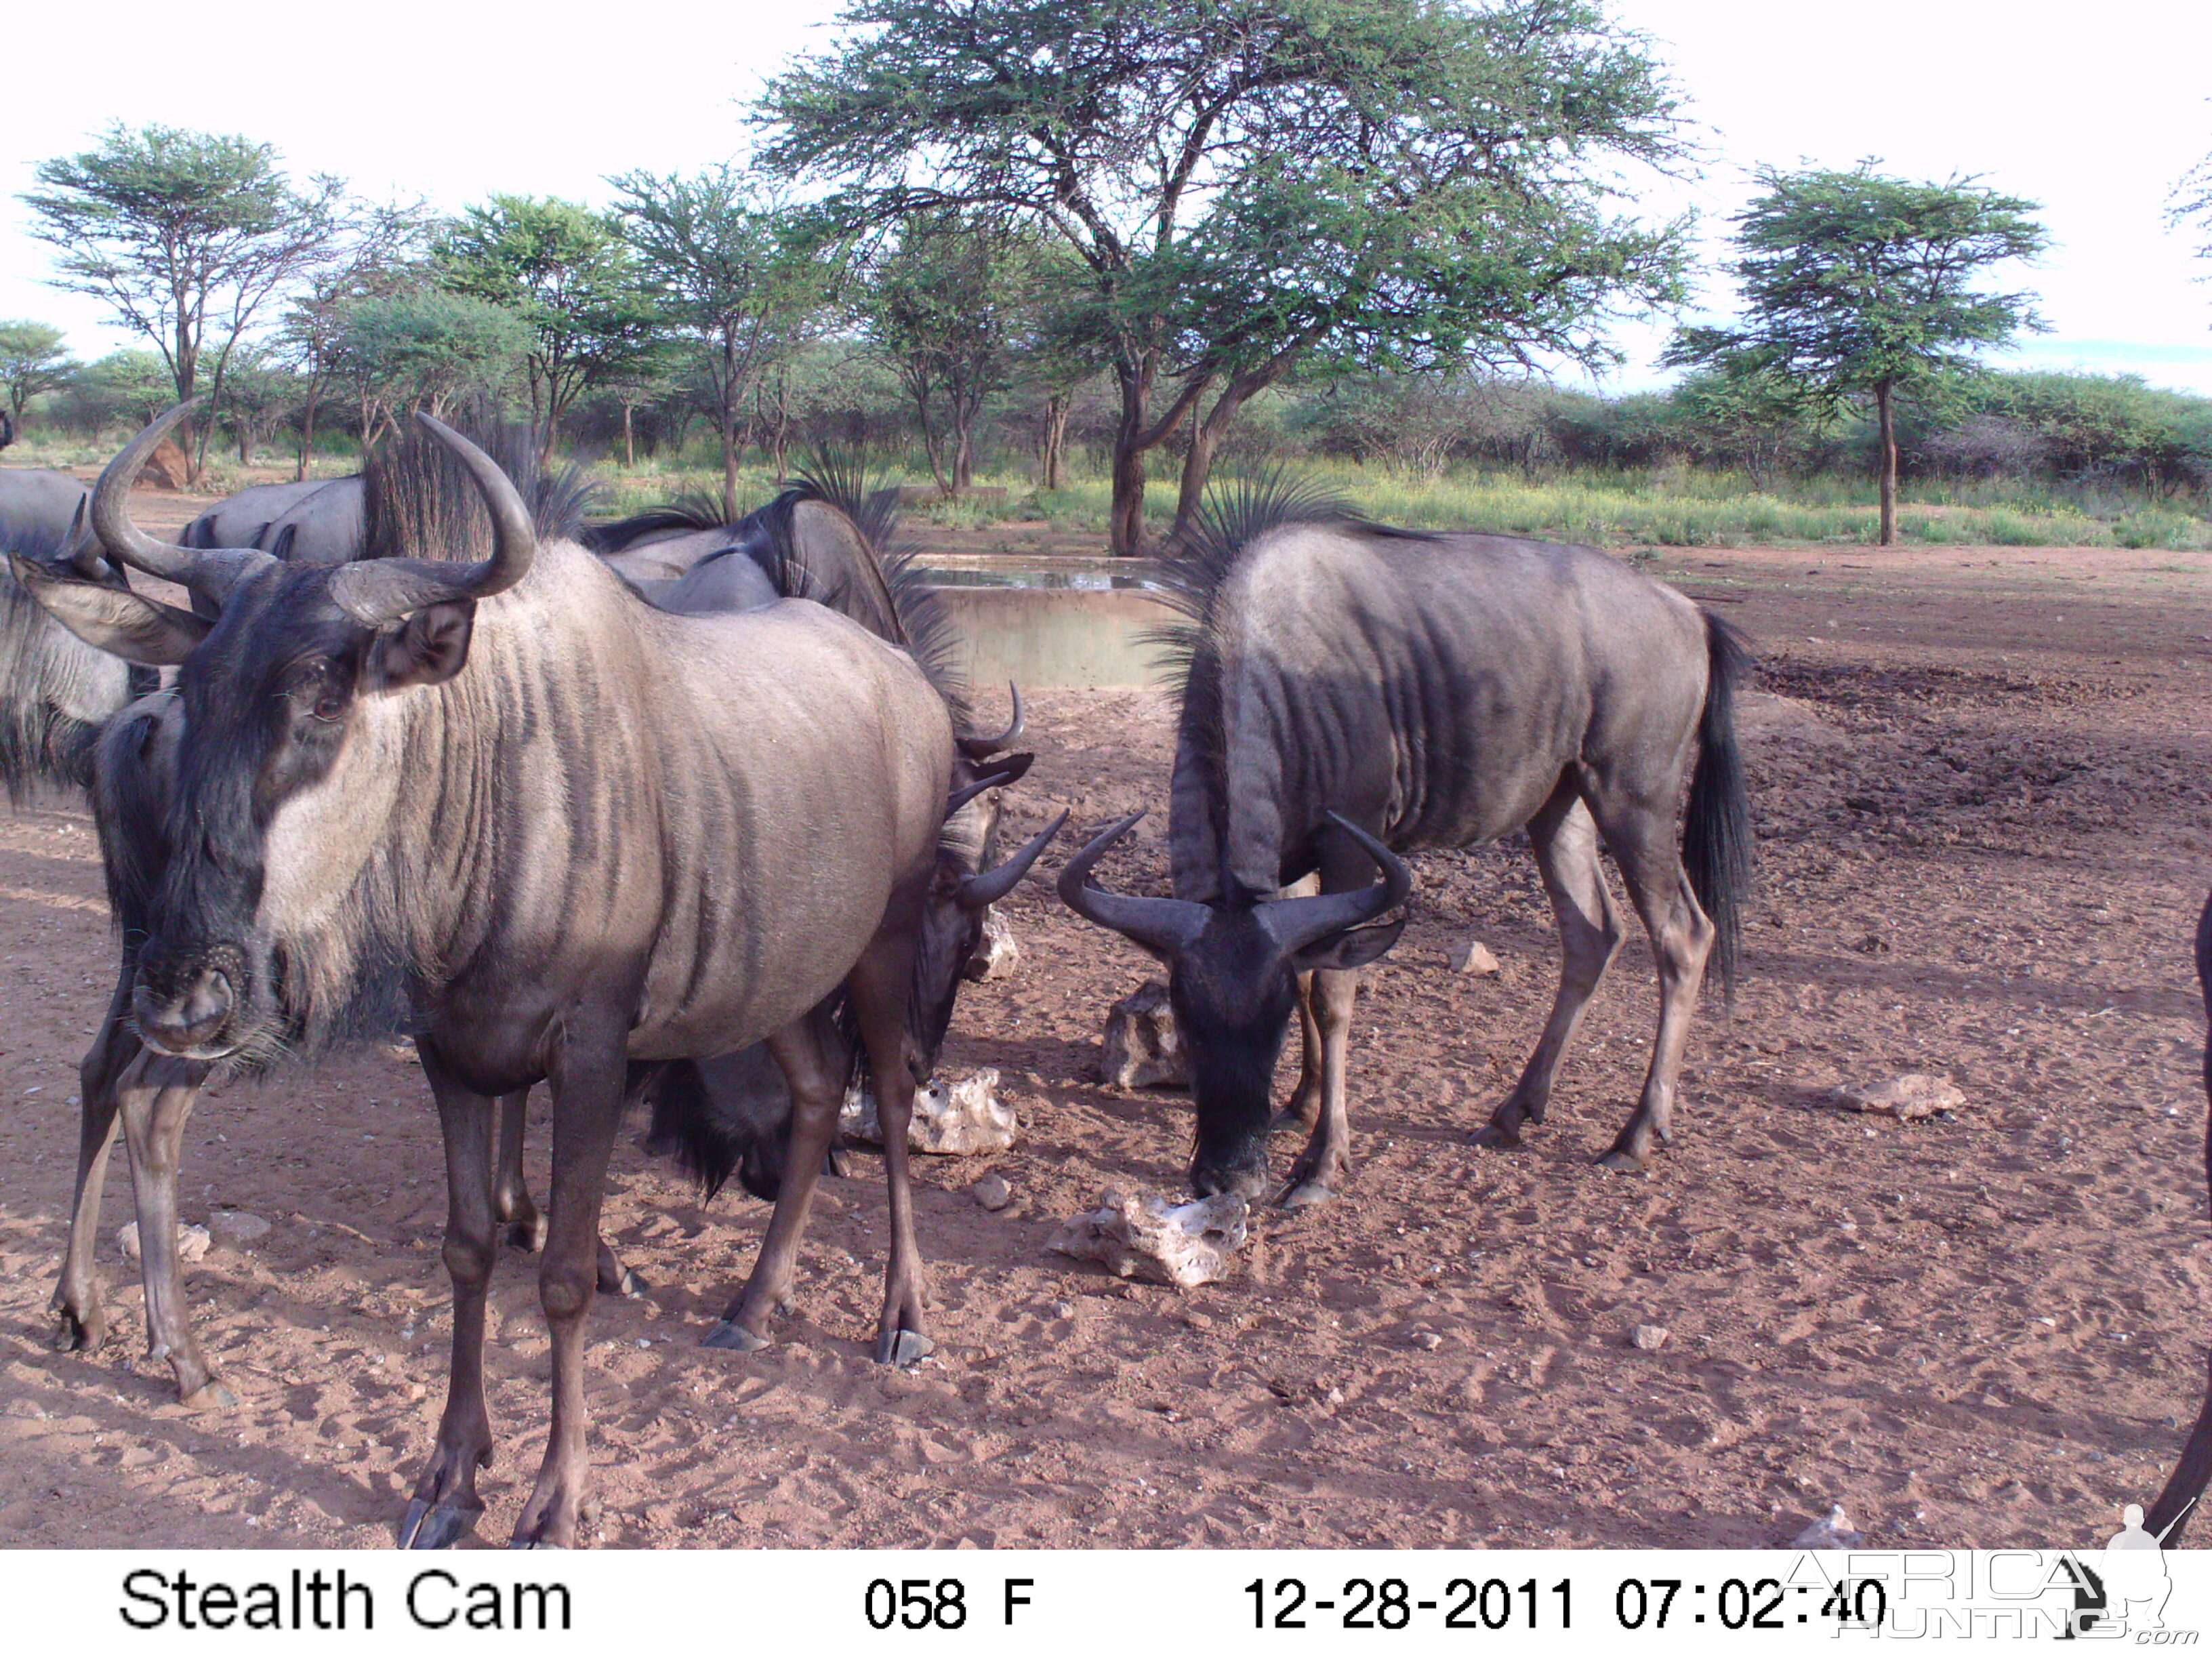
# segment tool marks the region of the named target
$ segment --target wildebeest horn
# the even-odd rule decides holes
[[[1407,865],[1372,836],[1333,811],[1327,817],[1359,844],[1382,871],[1382,880],[1355,890],[1272,901],[1259,907],[1257,914],[1271,936],[1286,954],[1293,954],[1334,933],[1373,921],[1406,901],[1413,885]]]
[[[1011,724],[1003,733],[994,738],[968,737],[958,739],[957,745],[963,755],[972,761],[981,761],[1011,747],[1021,737],[1024,722],[1023,706],[1018,685],[1010,680],[1009,688],[1012,710]]]
[[[1084,918],[1120,933],[1146,949],[1170,958],[1178,955],[1197,939],[1208,920],[1208,907],[1192,901],[1112,894],[1086,881],[1097,859],[1146,814],[1140,810],[1103,831],[1066,863],[1058,879],[1057,889],[1065,903]]]
[[[991,789],[1012,781],[1014,775],[1007,771],[1000,771],[986,775],[951,793],[948,797],[944,814],[948,819],[977,797]]]
[[[959,886],[957,902],[963,908],[978,911],[1005,897],[1026,873],[1030,866],[1064,825],[1069,814],[1065,809],[1052,823],[1026,842],[1017,853],[995,868],[968,877]]]
[[[104,468],[91,495],[91,525],[99,541],[117,556],[152,574],[182,583],[191,583],[201,557],[198,551],[149,538],[131,521],[127,501],[130,489],[163,438],[200,400],[194,398],[178,404],[143,430]]]
[[[332,577],[331,597],[355,620],[373,628],[396,622],[432,605],[489,597],[516,586],[528,573],[535,558],[536,536],[532,518],[515,486],[498,464],[471,441],[435,417],[418,410],[415,417],[459,458],[469,471],[486,506],[493,526],[493,553],[489,560],[463,567],[419,560],[381,559],[358,562],[342,566]]]

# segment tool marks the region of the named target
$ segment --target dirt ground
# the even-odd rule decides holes
[[[1190,1292],[1124,1283],[1045,1252],[1054,1225],[1114,1186],[1178,1187],[1189,1132],[1183,1095],[1118,1092],[1093,1080],[1104,1009],[1147,975],[1139,952],[1074,919],[1037,880],[1008,901],[1021,969],[963,997],[946,1067],[999,1066],[1024,1128],[1010,1153],[921,1163],[920,1231],[934,1267],[937,1355],[908,1374],[868,1362],[885,1232],[878,1161],[828,1187],[805,1251],[800,1302],[760,1355],[702,1350],[696,1339],[748,1270],[767,1207],[732,1194],[703,1208],[677,1173],[621,1145],[605,1232],[652,1288],[594,1309],[589,1384],[603,1546],[1753,1546],[1780,1543],[1839,1502],[1875,1547],[2086,1545],[2159,1487],[2199,1399],[2209,1307],[2198,1012],[2187,946],[2212,865],[2211,556],[2100,550],[1704,551],[1653,563],[1754,638],[1763,687],[1742,711],[1762,879],[1734,1018],[1710,999],[1693,1037],[1677,1146],[1643,1178],[1591,1168],[1633,1103],[1656,1012],[1648,953],[1636,934],[1595,1004],[1549,1120],[1521,1152],[1477,1152],[1468,1139],[1516,1073],[1551,996],[1555,947],[1534,870],[1519,844],[1419,858],[1412,927],[1364,992],[1355,1025],[1355,1182],[1331,1206],[1264,1215],[1231,1279]],[[136,1270],[114,1243],[130,1203],[118,1152],[101,1234],[113,1340],[96,1355],[50,1352],[48,1311],[73,1172],[75,1066],[105,998],[114,957],[86,813],[59,800],[0,820],[0,1541],[11,1545],[375,1546],[387,1542],[435,1425],[447,1328],[437,1131],[419,1071],[395,1051],[210,1094],[186,1140],[185,1216],[235,1206],[275,1224],[264,1241],[186,1269],[198,1329],[241,1403],[224,1413],[188,1413],[144,1344]],[[1115,879],[1162,880],[1168,704],[1156,691],[1040,692],[1030,700],[1037,765],[1012,804],[1018,832],[1070,805],[1079,825],[1154,806]],[[511,1255],[493,1290],[489,1397],[503,1442],[479,1537],[503,1542],[543,1449],[547,1347],[527,1260]],[[1823,1105],[1834,1084],[1947,1074],[1966,1096],[1954,1117],[1910,1127]],[[1495,978],[1454,975],[1446,952],[1477,936],[1504,962]],[[1012,1205],[988,1213],[968,1190],[988,1170],[1012,1182]],[[532,1124],[532,1182],[543,1193],[543,1115]]]

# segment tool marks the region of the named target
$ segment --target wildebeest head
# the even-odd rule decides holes
[[[142,569],[185,583],[212,619],[17,560],[15,574],[35,599],[81,639],[135,664],[175,667],[183,714],[166,830],[167,862],[156,885],[138,964],[135,1009],[140,1036],[156,1050],[209,1060],[252,1053],[280,1039],[287,1024],[283,942],[323,922],[370,857],[405,774],[378,706],[395,692],[450,680],[465,664],[477,601],[521,581],[536,553],[532,522],[514,487],[488,457],[439,422],[422,418],[467,462],[492,520],[492,557],[474,565],[392,560],[332,568],[286,564],[261,551],[187,549],[153,541],[130,523],[125,498],[146,455],[190,405],[179,406],[147,429],[105,471],[92,499],[93,526],[107,547]]]
[[[1269,900],[1237,890],[1220,903],[1111,894],[1088,880],[1095,861],[1143,816],[1140,811],[1107,829],[1066,863],[1058,881],[1060,896],[1078,915],[1123,934],[1169,966],[1170,1003],[1190,1071],[1197,1126],[1189,1181],[1200,1197],[1224,1191],[1256,1198],[1265,1185],[1272,1078],[1296,1000],[1296,975],[1316,969],[1349,969],[1372,962],[1395,944],[1406,922],[1376,921],[1407,898],[1412,882],[1407,866],[1374,837],[1333,812],[1329,818],[1364,849],[1382,872],[1382,880],[1357,891]]]
[[[0,574],[0,784],[19,805],[36,782],[81,787],[89,784],[93,748],[100,724],[129,698],[125,665],[73,636],[34,602],[21,581]],[[23,559],[35,572],[118,587],[125,586],[92,534],[82,501],[67,526],[16,513],[0,502],[0,550]]]

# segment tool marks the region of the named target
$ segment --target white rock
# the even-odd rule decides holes
[[[1482,976],[1500,972],[1500,963],[1481,941],[1471,939],[1452,949],[1448,958],[1453,972]]]
[[[1000,1073],[996,1068],[986,1067],[950,1084],[938,1078],[915,1091],[907,1142],[913,1151],[933,1155],[963,1156],[1007,1150],[1014,1142],[1018,1124],[1013,1106],[997,1098]],[[840,1118],[840,1128],[849,1139],[880,1146],[883,1135],[875,1100],[868,1090],[857,1088],[847,1097]]]
[[[1103,1040],[1100,1076],[1109,1084],[1121,1089],[1188,1086],[1188,1069],[1165,984],[1148,980],[1135,992],[1112,1005],[1109,1012]]]
[[[1012,1188],[1005,1178],[995,1173],[985,1175],[972,1183],[969,1190],[978,1204],[987,1211],[996,1212],[1005,1209],[1012,1199]]]
[[[1649,1352],[1656,1351],[1662,1347],[1671,1334],[1667,1328],[1652,1324],[1638,1324],[1632,1334],[1632,1344],[1638,1349]]]
[[[1863,1534],[1854,1528],[1848,1515],[1840,1504],[1835,1504],[1824,1520],[1813,1522],[1790,1540],[1788,1547],[1797,1549],[1848,1549],[1859,1547],[1863,1540]]]
[[[271,1223],[256,1214],[240,1210],[216,1210],[210,1214],[208,1230],[215,1243],[227,1249],[239,1250],[249,1248],[268,1236],[271,1230]]]
[[[974,982],[1007,978],[1013,973],[1020,960],[1021,950],[1004,917],[994,908],[986,912],[981,938],[963,967],[963,977]]]
[[[1910,1121],[1929,1118],[1942,1111],[1954,1109],[1963,1103],[1966,1096],[1946,1078],[1911,1073],[1875,1086],[1846,1085],[1832,1091],[1827,1103],[1839,1109]]]
[[[183,1225],[178,1231],[178,1255],[185,1262],[197,1262],[204,1257],[212,1243],[209,1229],[198,1225]],[[125,1256],[131,1260],[141,1260],[143,1255],[138,1224],[135,1220],[118,1229],[118,1238]]]
[[[1226,1275],[1229,1257],[1246,1241],[1249,1209],[1244,1199],[1228,1194],[1178,1205],[1164,1195],[1108,1191],[1097,1211],[1070,1218],[1048,1242],[1048,1249],[1076,1259],[1098,1261],[1116,1276],[1185,1287],[1212,1282]]]

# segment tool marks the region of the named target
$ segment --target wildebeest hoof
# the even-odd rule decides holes
[[[902,1328],[889,1337],[878,1340],[875,1356],[876,1363],[903,1369],[913,1366],[934,1352],[935,1343],[920,1332]]]
[[[195,1410],[234,1410],[239,1403],[235,1395],[218,1378],[210,1378],[208,1382],[182,1397],[181,1402],[186,1408]]]
[[[1516,1129],[1492,1121],[1477,1129],[1471,1138],[1475,1146],[1498,1150],[1511,1150],[1522,1148],[1525,1143]]]
[[[1288,1210],[1296,1210],[1317,1206],[1332,1200],[1337,1195],[1332,1188],[1316,1180],[1309,1178],[1291,1182],[1274,1200],[1278,1206]]]
[[[717,1322],[701,1339],[701,1346],[744,1352],[757,1352],[769,1346],[769,1339],[756,1334],[734,1321],[725,1319]]]
[[[95,1352],[103,1346],[106,1337],[105,1319],[96,1315],[89,1319],[80,1318],[74,1311],[67,1309],[56,1309],[56,1327],[52,1338],[52,1346],[55,1352]]]
[[[617,1261],[611,1262],[602,1261],[596,1275],[597,1288],[602,1293],[634,1298],[641,1297],[647,1288],[647,1282],[632,1268]]]
[[[1595,1166],[1616,1173],[1641,1174],[1648,1172],[1649,1160],[1617,1147],[1609,1150],[1595,1160]]]
[[[478,1510],[441,1503],[434,1507],[419,1497],[411,1500],[397,1534],[398,1547],[404,1549],[441,1549],[451,1547],[473,1528]]]

